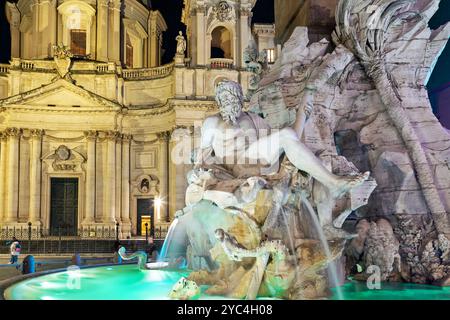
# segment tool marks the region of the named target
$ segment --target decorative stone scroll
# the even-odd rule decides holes
[[[64,145],[60,145],[48,154],[43,157],[43,163],[47,165],[48,173],[65,172],[77,172],[79,173],[84,171],[82,166],[86,161],[85,157],[79,152]]]

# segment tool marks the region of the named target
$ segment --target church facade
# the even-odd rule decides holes
[[[217,112],[214,100],[214,85],[223,78],[240,82],[246,93],[251,75],[245,68],[244,51],[253,34],[260,49],[274,55],[274,25],[251,25],[252,9],[256,0],[225,1],[209,0],[185,0],[182,20],[188,26],[185,41],[186,52],[179,50],[171,64],[161,65],[162,37],[168,26],[160,12],[152,10],[151,3],[134,0],[21,0],[14,4],[8,3],[6,8],[11,30],[11,62],[0,67],[0,229],[37,227],[45,231],[42,235],[56,235],[63,228],[65,234],[95,237],[98,230],[118,226],[122,237],[144,235],[146,222],[151,230],[168,226],[176,211],[184,207],[185,177],[190,167],[189,161],[176,161],[178,143],[186,137],[194,144],[196,127],[207,115]]]

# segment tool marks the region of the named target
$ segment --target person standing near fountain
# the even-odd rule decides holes
[[[21,251],[21,247],[20,243],[16,237],[13,237],[12,242],[11,240],[10,248],[11,258],[9,264],[16,264],[18,261],[19,256]]]

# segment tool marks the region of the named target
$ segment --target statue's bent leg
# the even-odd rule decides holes
[[[338,176],[329,171],[322,163],[320,159],[313,154],[299,139],[295,131],[290,128],[284,128],[279,132],[280,138],[279,138],[282,148],[285,152],[289,160],[299,169],[306,172],[314,178],[330,189],[333,197],[338,197],[355,187],[361,184],[369,178],[369,171],[361,175],[349,176]]]
[[[261,138],[251,144],[247,153],[247,157],[251,159],[257,159],[264,160],[271,164],[276,162],[283,151],[285,152],[290,162],[294,164],[299,169],[307,173],[331,190],[333,196],[337,197],[357,186],[363,183],[369,176],[368,172],[362,175],[350,176],[337,176],[331,173],[322,163],[299,139],[295,131],[291,128],[286,128]]]

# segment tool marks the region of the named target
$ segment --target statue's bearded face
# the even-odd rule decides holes
[[[238,119],[241,114],[242,110],[242,103],[240,99],[235,95],[227,91],[224,91],[218,94],[217,99],[219,105],[220,113],[224,122],[236,124],[236,120]]]

